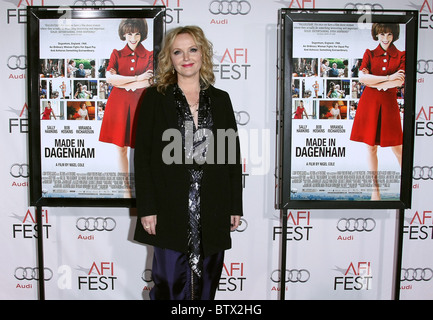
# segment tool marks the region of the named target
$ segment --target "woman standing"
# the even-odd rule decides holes
[[[153,75],[153,51],[148,51],[141,43],[147,38],[148,30],[146,19],[123,19],[119,26],[118,33],[121,40],[126,41],[125,47],[121,50],[113,50],[107,69],[106,74],[107,82],[111,84],[113,88],[107,101],[105,112],[101,127],[99,141],[103,142],[112,143],[118,146],[118,151],[120,171],[126,176],[129,172],[128,147],[134,147],[135,142],[133,133],[134,129],[136,110],[145,89],[150,86],[150,82]]]
[[[47,105],[42,113],[42,120],[51,120],[51,115],[53,116],[56,121],[56,117],[54,112],[51,106],[51,102],[49,101],[48,100]]]
[[[242,173],[236,123],[229,94],[212,86],[214,79],[212,59],[212,46],[198,26],[188,26],[174,29],[167,34],[159,57],[157,85],[148,89],[143,100],[137,125],[135,157],[135,170],[138,220],[135,235],[135,240],[155,246],[154,251],[152,275],[155,284],[150,294],[152,299],[214,299],[223,266],[224,250],[231,248],[230,231],[238,227],[242,213]],[[164,138],[167,132],[171,132],[174,139]]]
[[[294,119],[303,119],[304,114],[305,116],[308,120],[308,115],[306,111],[302,100],[300,100],[298,105],[294,114]]]
[[[405,53],[398,50],[393,43],[399,39],[399,24],[385,24],[373,23],[371,32],[373,39],[380,43],[374,50],[366,50],[359,71],[359,77],[365,88],[359,102],[351,134],[351,140],[367,143],[368,152],[368,162],[373,180],[373,189],[371,200],[380,200],[380,190],[377,176],[378,166],[377,147],[391,147],[401,167],[402,153],[402,131],[400,115],[397,100],[397,89],[404,84],[405,76]]]

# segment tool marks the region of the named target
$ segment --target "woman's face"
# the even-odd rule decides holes
[[[202,56],[201,52],[199,48],[194,41],[191,35],[186,33],[184,34],[179,34],[175,39],[171,48],[170,55],[173,66],[178,74],[178,77],[188,78],[192,78],[196,77],[199,81],[199,72],[202,65]]]
[[[124,36],[127,43],[129,47],[133,50],[135,50],[141,39],[141,34],[138,32],[130,32],[124,35]]]
[[[386,50],[387,50],[389,46],[392,42],[393,38],[393,34],[389,32],[383,32],[377,35],[377,36],[379,43],[385,51]]]

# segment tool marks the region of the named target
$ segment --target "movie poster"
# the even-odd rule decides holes
[[[392,37],[384,39],[390,30],[379,29],[382,35],[373,39],[372,28],[377,27],[370,23],[326,22],[293,22],[293,47],[291,87],[292,107],[291,132],[292,136],[291,153],[291,177],[290,194],[292,200],[325,200],[366,201],[370,200],[393,201],[400,201],[403,120],[404,114],[404,74],[405,24],[394,24]],[[361,75],[382,75],[381,84],[373,83],[373,78],[363,78],[368,84],[361,81]],[[381,50],[382,46],[388,46],[387,51]],[[403,81],[394,81],[397,77],[401,80],[403,72]],[[392,80],[394,85],[385,85]]]
[[[41,157],[42,198],[134,198],[133,180],[134,120],[143,91],[151,84],[154,68],[153,50],[154,46],[154,20],[143,18],[120,19],[121,18],[100,19],[40,19],[39,36],[40,41],[39,78]]]

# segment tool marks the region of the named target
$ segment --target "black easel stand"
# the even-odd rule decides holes
[[[38,292],[39,300],[45,300],[45,277],[44,266],[43,243],[43,234],[42,211],[42,207],[38,206],[36,208],[37,237],[37,253],[38,275]]]
[[[283,209],[282,211],[281,209],[282,228],[281,241],[281,251],[280,255],[281,259],[280,264],[280,300],[285,300],[286,278],[286,263],[287,257],[286,259],[287,251],[287,209]]]
[[[403,241],[404,219],[405,210],[404,209],[400,209],[399,208],[397,217],[398,221],[397,242],[396,247],[397,245],[397,255],[395,263],[396,267],[395,268],[395,285],[394,300],[399,300],[400,298],[400,287],[401,275],[402,263]]]

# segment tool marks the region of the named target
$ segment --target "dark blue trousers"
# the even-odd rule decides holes
[[[151,300],[189,300],[193,299],[206,300],[213,300],[218,286],[223,266],[224,255],[224,251],[212,255],[205,258],[203,264],[203,275],[200,280],[192,273],[188,264],[188,260],[186,255],[182,253],[168,249],[163,249],[155,247],[154,252],[152,271],[152,277],[154,282],[154,286],[150,292],[150,296]]]

